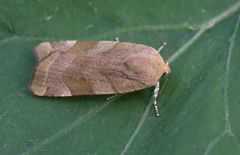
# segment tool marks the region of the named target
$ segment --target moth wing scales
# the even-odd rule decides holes
[[[95,49],[102,49],[97,51],[100,52],[102,52],[107,51],[107,50],[112,48],[114,45],[118,43],[119,42],[113,41],[81,41],[69,40],[69,41],[51,42],[43,42],[37,45],[34,50],[35,55],[38,62],[42,60],[48,56],[53,52],[59,51],[66,52],[79,52],[81,51],[88,52],[92,53]]]
[[[101,41],[97,42],[75,42],[73,46],[68,46],[68,50],[56,51],[53,54],[51,50],[47,52],[37,47],[35,51],[39,61],[42,60],[38,65],[31,84],[32,90],[35,95],[36,91],[40,89],[36,87],[45,88],[45,92],[43,91],[37,95],[56,96],[87,95],[102,94],[110,94],[130,92],[142,89],[154,85],[163,73],[161,69],[161,63],[164,63],[162,59],[156,50],[147,46],[130,43],[124,43],[112,41]],[[45,83],[38,77],[42,70],[45,70],[44,75],[48,82]],[[66,42],[51,42],[51,47],[60,48],[58,44],[66,44]],[[41,65],[43,63],[51,63],[52,63],[48,70]],[[128,62],[128,70],[123,62]],[[51,58],[56,55],[58,55],[54,60]]]
[[[38,62],[49,56],[52,52],[60,51],[64,52],[67,51],[77,43],[77,41],[72,40],[72,41],[70,40],[68,41],[52,42],[43,42],[37,45],[35,49],[34,50],[35,55]]]

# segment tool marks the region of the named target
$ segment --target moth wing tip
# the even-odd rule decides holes
[[[51,46],[49,42],[42,42],[38,44],[34,49],[35,50],[33,50],[37,61],[41,61],[41,60],[49,55],[51,50]]]

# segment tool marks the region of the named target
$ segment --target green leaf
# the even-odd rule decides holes
[[[170,1],[164,0],[124,0],[120,1],[102,0],[90,1],[68,0],[37,0],[33,1],[21,0],[0,0],[0,142],[0,155],[37,154],[64,154],[76,155],[81,154],[144,154],[199,155],[217,155],[221,154],[236,155],[240,153],[240,87],[239,83],[240,53],[240,2],[236,0],[204,0],[200,1],[186,0],[182,1],[174,0]],[[59,98],[39,97],[32,95],[27,89],[35,63],[34,56],[32,50],[36,44],[43,41],[64,40],[111,40],[118,36],[122,41],[126,41],[146,44],[158,48],[163,41],[169,43],[161,54],[170,64],[171,71],[158,99],[158,104],[161,111],[160,118],[156,117],[149,101],[154,88],[151,88],[132,93],[124,94],[107,101],[107,96],[86,96]]]

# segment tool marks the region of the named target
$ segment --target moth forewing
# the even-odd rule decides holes
[[[112,94],[127,93],[147,88],[156,85],[162,75],[169,72],[168,64],[164,62],[164,61],[156,49],[146,45],[125,42],[113,41],[63,41],[59,42],[44,42],[39,44],[35,49],[35,53],[37,62],[29,88],[33,94],[40,96],[68,96],[91,95]]]

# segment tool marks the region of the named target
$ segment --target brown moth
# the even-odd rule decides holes
[[[145,45],[125,42],[113,41],[62,41],[60,42],[43,42],[36,46],[35,53],[37,62],[32,80],[29,85],[29,88],[34,95],[43,96],[67,96],[90,95],[111,94],[115,94],[131,92],[147,88],[148,87],[156,85],[161,76],[165,73],[169,73],[169,69],[168,64],[164,62],[158,51],[151,47]]]

